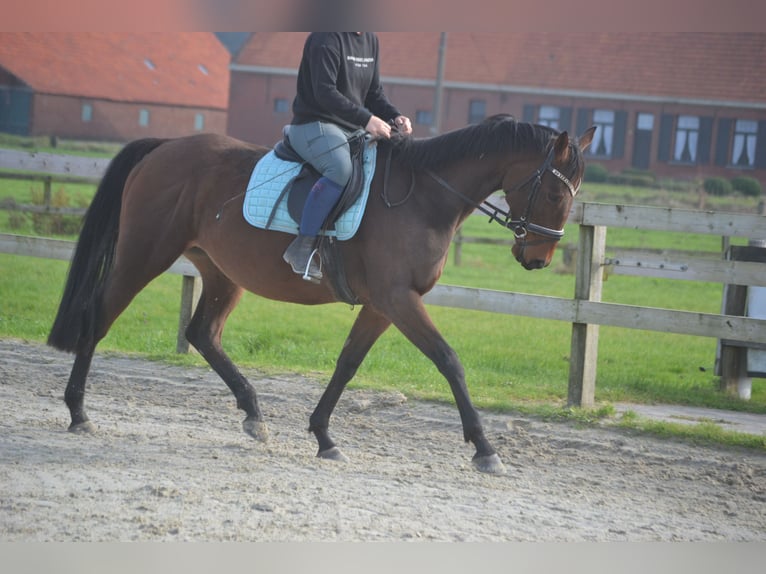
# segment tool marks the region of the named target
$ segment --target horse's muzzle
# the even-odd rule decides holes
[[[517,261],[527,270],[535,270],[544,268],[549,264],[549,260],[544,258],[539,258],[533,257],[528,259],[525,255],[531,255],[523,245],[515,244],[512,248],[512,253]]]
[[[530,261],[524,261],[520,260],[520,262],[526,270],[532,270],[541,269],[547,266],[546,260],[541,259],[534,259]]]

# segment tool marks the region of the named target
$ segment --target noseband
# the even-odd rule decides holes
[[[461,198],[469,204],[490,217],[490,221],[495,221],[514,232],[514,237],[518,240],[524,240],[529,232],[540,235],[550,240],[559,241],[564,235],[564,229],[557,230],[542,226],[529,221],[529,218],[541,186],[542,176],[549,171],[565,184],[573,198],[578,191],[567,177],[552,166],[554,150],[552,147],[548,153],[544,162],[538,169],[523,181],[508,190],[502,190],[507,194],[532,182],[532,188],[524,214],[518,219],[513,219],[511,213],[496,206],[485,200],[480,204],[469,198],[455,189],[442,178],[431,171],[427,170],[428,174],[441,185]]]

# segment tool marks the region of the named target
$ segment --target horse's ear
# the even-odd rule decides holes
[[[584,151],[591,143],[596,130],[597,126],[593,126],[586,130],[583,134],[579,139],[579,145],[580,149]]]
[[[567,131],[562,131],[556,138],[554,145],[554,155],[557,160],[562,162],[568,161],[569,147],[569,137]]]

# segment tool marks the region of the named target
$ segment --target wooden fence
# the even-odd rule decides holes
[[[735,315],[703,313],[601,302],[603,274],[608,273],[714,282],[729,285],[766,287],[766,265],[762,263],[684,256],[684,260],[673,260],[661,254],[631,252],[627,255],[607,258],[605,254],[607,227],[616,227],[713,235],[725,238],[766,238],[766,217],[759,215],[717,213],[665,208],[583,203],[576,203],[569,221],[579,225],[574,294],[572,299],[438,284],[425,298],[426,304],[564,321],[572,324],[568,400],[569,405],[588,407],[594,405],[599,326],[604,325],[716,338],[736,353],[745,348],[766,349],[766,320]],[[90,160],[81,165],[78,158],[21,152],[6,157],[6,150],[0,150],[0,169],[25,169],[90,177],[99,176],[107,162]],[[0,234],[0,252],[69,260],[73,247],[73,242]],[[182,257],[169,271],[183,275],[181,315],[179,319],[179,352],[189,348],[182,335],[200,291],[197,270]],[[738,376],[724,373],[724,384],[733,382],[725,379]]]

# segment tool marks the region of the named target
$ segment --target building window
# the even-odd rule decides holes
[[[429,126],[433,125],[433,115],[431,111],[425,110],[417,110],[415,117],[415,124],[427,125]]]
[[[143,127],[145,127],[149,125],[150,116],[149,114],[149,110],[145,109],[140,109],[139,112],[139,125]]]
[[[485,100],[475,99],[471,99],[469,105],[469,109],[468,124],[475,124],[479,123],[485,119],[486,115],[486,104]]]
[[[613,152],[615,117],[615,112],[611,110],[595,109],[593,113],[592,123],[597,127],[593,140],[588,150],[589,154],[602,157],[612,157]]]
[[[754,167],[755,161],[755,153],[757,138],[757,122],[753,120],[736,120],[735,126],[732,150],[731,164],[740,167]]]
[[[274,112],[279,113],[286,113],[290,111],[289,101],[285,98],[274,98]]]
[[[204,114],[200,113],[196,113],[195,115],[194,124],[194,129],[197,131],[201,131],[204,129],[205,121]]]
[[[695,116],[680,115],[677,120],[675,143],[673,155],[673,160],[677,162],[686,163],[692,163],[696,162],[698,141],[699,137],[700,121],[699,117]]]
[[[92,119],[92,114],[93,110],[91,104],[83,104],[81,112],[81,120],[84,122],[90,122]]]
[[[539,107],[539,113],[538,124],[546,126],[559,131],[559,127],[561,111],[559,107],[545,105]]]
[[[650,113],[639,113],[637,116],[636,126],[638,130],[653,131],[654,125],[654,115]]]

